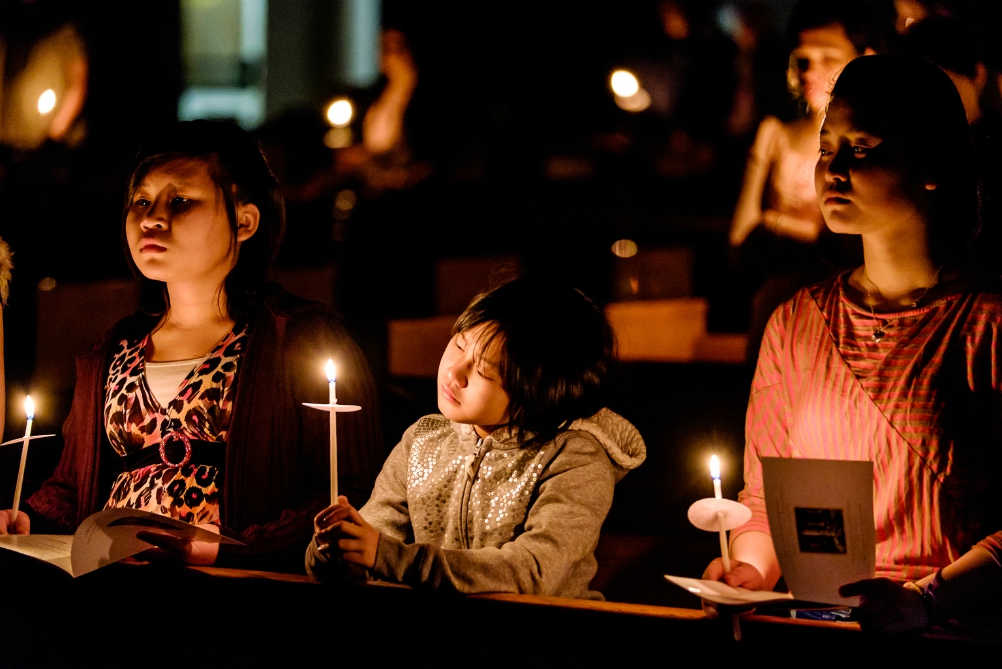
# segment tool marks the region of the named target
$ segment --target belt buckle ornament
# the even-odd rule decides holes
[[[169,467],[182,467],[189,463],[191,458],[192,450],[190,439],[185,435],[179,431],[175,430],[168,434],[161,442],[159,449],[160,454],[163,464]],[[183,441],[185,448],[185,453],[184,457],[180,463],[172,463],[168,460],[165,448],[168,441]]]

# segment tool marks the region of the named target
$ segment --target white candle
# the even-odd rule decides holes
[[[331,491],[331,503],[336,505],[338,497],[337,439],[336,420],[336,412],[333,405],[337,405],[336,390],[336,370],[333,360],[329,359],[326,365],[325,369],[329,384],[329,404],[333,406],[330,415],[330,469]]]
[[[717,516],[719,532],[719,538],[722,557],[725,574],[731,571],[729,548],[727,538],[727,533],[724,527],[724,519],[722,511],[717,511]],[[710,465],[710,471],[714,487],[715,499],[722,499],[719,458],[715,454],[711,456]]]
[[[29,395],[24,402],[25,410],[27,417],[26,429],[24,439],[22,445],[22,450],[18,474],[16,482],[14,497],[11,516],[11,524],[17,519],[23,481],[28,451],[29,441],[31,433],[34,411],[34,404]]]
[[[710,469],[711,477],[713,480],[715,499],[722,499],[722,495],[720,475],[720,465],[718,456],[714,455],[711,456],[710,463]]]

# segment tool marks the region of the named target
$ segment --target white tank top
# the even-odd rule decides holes
[[[205,357],[193,359],[163,362],[145,362],[145,373],[147,385],[160,406],[164,407],[177,396],[180,385],[188,375]]]

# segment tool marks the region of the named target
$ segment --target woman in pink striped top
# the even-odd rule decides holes
[[[761,457],[873,460],[877,579],[846,586],[843,595],[862,595],[861,620],[865,627],[887,631],[921,628],[987,607],[1002,610],[996,599],[1002,591],[1002,355],[1002,296],[971,268],[969,250],[978,222],[977,170],[962,103],[948,76],[926,61],[870,55],[847,64],[834,87],[822,130],[815,182],[824,219],[833,232],[861,235],[864,265],[835,279],[803,289],[774,313],[765,334],[752,387],[746,426],[745,488],[738,498],[753,510],[752,520],[732,533],[732,553],[738,564],[725,578],[719,559],[709,566],[705,576],[759,590],[773,587],[780,575],[764,506]]]

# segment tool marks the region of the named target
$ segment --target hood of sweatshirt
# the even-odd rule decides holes
[[[617,482],[628,472],[643,463],[646,457],[646,445],[638,430],[629,421],[607,408],[603,408],[592,417],[575,420],[568,428],[572,430],[580,430],[591,434],[603,447],[613,463]]]
[[[617,483],[627,472],[640,466],[646,458],[646,445],[638,430],[629,421],[607,408],[603,408],[591,417],[576,420],[566,429],[583,431],[593,436],[605,450],[613,464]],[[501,428],[488,437],[492,447],[501,450],[509,450],[518,448],[519,444],[507,428]],[[466,424],[452,423],[467,451],[472,453],[478,439],[473,426]]]

